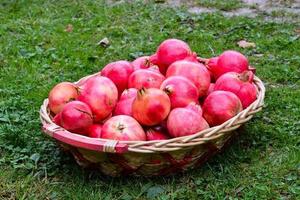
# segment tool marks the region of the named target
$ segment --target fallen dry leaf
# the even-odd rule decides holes
[[[104,38],[97,43],[97,45],[102,45],[100,46],[106,47],[110,45],[110,40],[109,42],[108,38],[104,37],[106,38]]]
[[[251,42],[247,42],[246,40],[242,40],[238,42],[237,41],[238,46],[242,48],[255,48],[256,46],[256,44]]]
[[[263,54],[254,54],[255,57],[263,57],[265,55]]]
[[[73,25],[72,24],[68,24],[65,29],[66,32],[72,32],[73,30]]]
[[[299,28],[294,31],[299,35],[300,35],[300,28]]]

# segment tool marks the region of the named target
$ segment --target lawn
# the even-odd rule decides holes
[[[134,3],[107,4],[103,1],[64,1],[31,1],[27,0],[13,1],[5,0],[0,2],[0,180],[0,199],[146,199],[150,198],[165,199],[300,199],[300,193],[300,134],[300,42],[299,23],[265,21],[262,15],[255,18],[240,17],[226,18],[219,13],[195,15],[188,13],[185,8],[171,8],[161,4],[146,4],[141,1]],[[267,90],[264,109],[239,131],[239,136],[225,152],[216,156],[199,169],[168,177],[145,178],[135,177],[109,178],[94,171],[80,169],[70,156],[59,150],[53,141],[42,133],[38,110],[43,100],[54,85],[62,81],[75,81],[82,77],[100,70],[106,63],[121,59],[131,60],[140,55],[151,54],[162,40],[173,37],[187,41],[201,57],[210,57],[218,54],[227,49],[234,49],[240,51],[249,57],[251,64],[257,68],[257,74],[264,82]],[[243,39],[255,43],[257,47],[244,49],[238,47],[236,43]],[[106,36],[112,43],[107,49],[96,44]]]

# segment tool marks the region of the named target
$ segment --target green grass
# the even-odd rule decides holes
[[[225,0],[227,1],[221,0],[195,0],[196,4],[200,6],[211,8],[214,8],[225,11],[229,11],[234,10],[240,8],[244,6],[243,2],[240,0]]]
[[[253,19],[241,17],[227,18],[217,14],[192,15],[181,9],[174,10],[158,4],[145,4],[141,2],[134,4],[123,3],[113,6],[105,5],[103,1],[6,1],[0,2],[0,185],[0,199],[146,199],[154,196],[158,199],[300,199],[299,177],[300,162],[300,123],[300,39],[294,30],[299,27],[294,23],[276,23],[263,21],[260,17]],[[94,171],[82,170],[70,156],[60,151],[54,143],[42,134],[38,111],[43,100],[54,85],[62,81],[75,81],[81,77],[100,70],[108,62],[120,59],[130,60],[139,55],[153,53],[158,45],[163,39],[174,37],[186,40],[201,57],[208,57],[216,55],[227,49],[237,49],[249,57],[251,64],[257,68],[257,75],[265,82],[267,90],[264,110],[256,116],[240,130],[240,135],[227,151],[213,158],[201,168],[168,177],[146,178],[108,178]],[[256,43],[256,49],[239,49],[235,43],[242,39]],[[97,42],[106,36],[111,42],[111,46],[104,48],[97,46]],[[65,27],[71,23],[74,28],[72,32],[65,32]]]

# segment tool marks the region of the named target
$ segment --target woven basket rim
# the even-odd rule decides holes
[[[166,152],[189,148],[198,145],[213,141],[236,129],[252,118],[254,114],[260,111],[264,105],[265,89],[263,82],[255,75],[253,81],[257,90],[257,99],[250,105],[235,116],[218,126],[214,126],[194,134],[193,135],[178,137],[166,140],[140,141],[120,141],[98,138],[92,138],[74,133],[72,133],[57,125],[52,121],[48,107],[48,98],[44,99],[40,109],[40,119],[42,123],[44,132],[51,137],[59,141],[73,146],[90,150],[115,153],[134,152],[145,153]],[[82,78],[78,81],[73,83],[79,86],[89,78],[100,75],[100,72]]]

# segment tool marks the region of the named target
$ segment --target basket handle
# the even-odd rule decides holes
[[[53,125],[49,124],[44,124],[43,126],[43,130],[46,134],[55,139],[61,142],[77,147],[91,150],[103,152],[118,153],[124,153],[128,151],[128,145],[126,144],[119,143],[118,141],[112,140],[107,140],[92,138],[68,132],[69,131],[62,130],[58,130],[61,129],[57,126],[53,128]],[[53,129],[58,128],[55,130]]]

